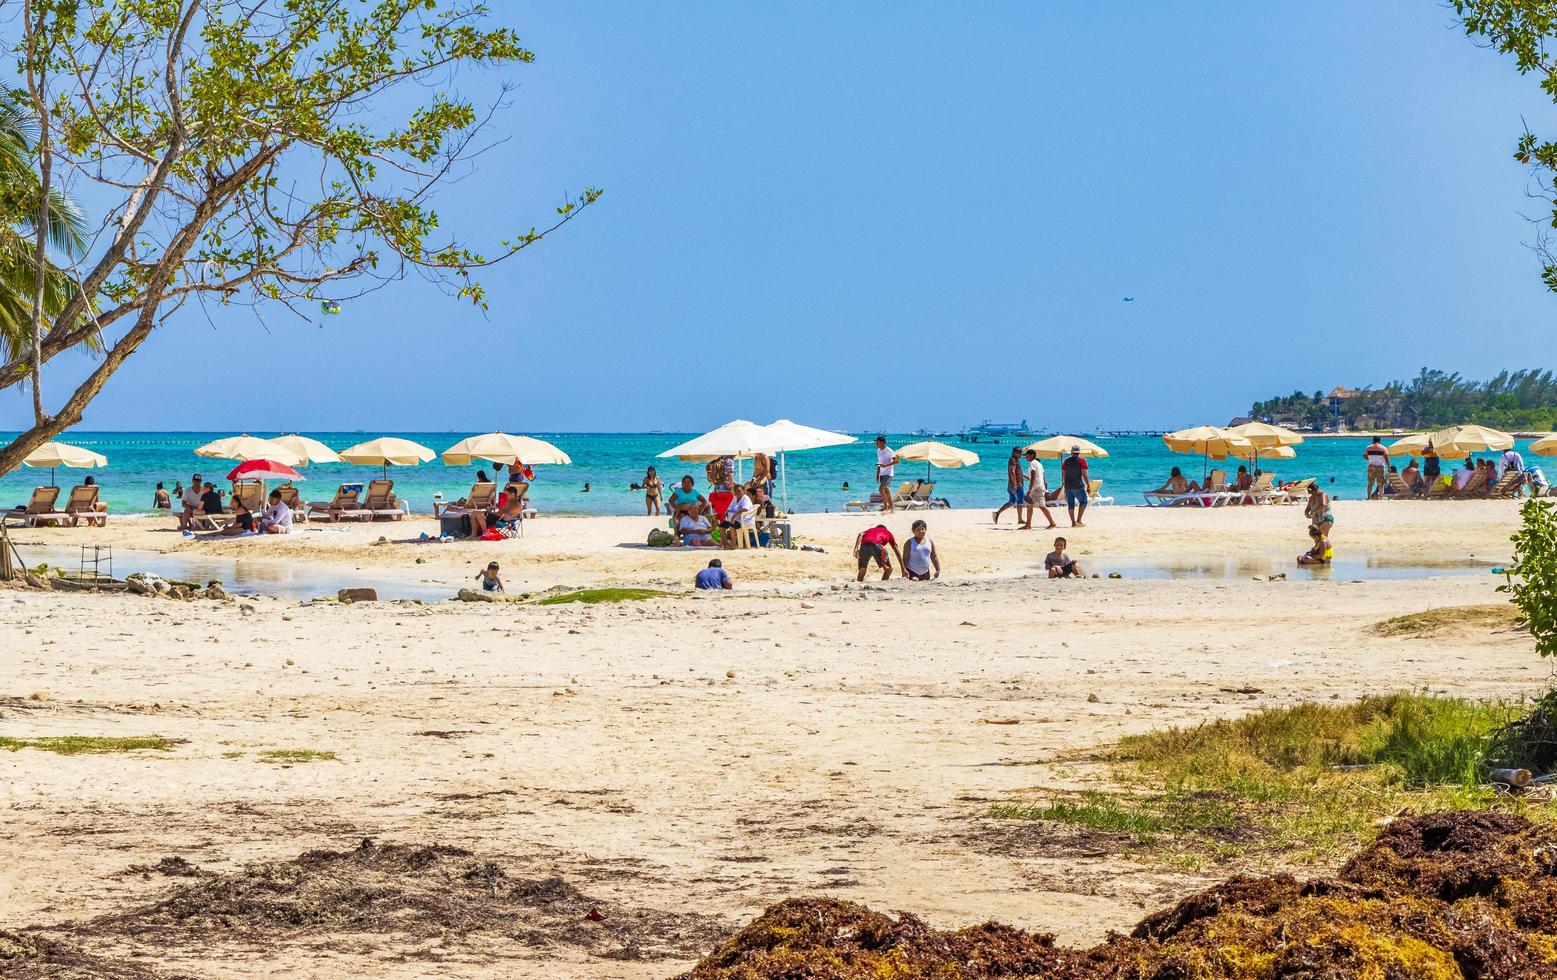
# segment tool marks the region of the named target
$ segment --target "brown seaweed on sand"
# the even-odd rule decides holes
[[[1233,878],[1145,918],[1129,936],[1113,935],[1088,951],[1055,947],[1052,938],[992,923],[952,932],[934,930],[908,914],[893,918],[858,905],[827,900],[793,900],[782,903],[721,944],[686,975],[693,980],[853,980],[857,978],[1041,978],[1045,980],[1298,980],[1530,980],[1557,977],[1557,831],[1507,813],[1455,812],[1401,818],[1332,877],[1302,881],[1287,875]]]

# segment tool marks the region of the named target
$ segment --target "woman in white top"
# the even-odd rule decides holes
[[[906,543],[903,554],[906,578],[916,581],[928,581],[939,576],[940,572],[939,558],[934,543],[927,536],[927,523],[923,520],[917,520],[911,525],[912,536]]]

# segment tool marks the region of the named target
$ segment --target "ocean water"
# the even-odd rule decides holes
[[[668,485],[689,473],[706,492],[703,464],[654,457],[694,435],[670,433],[537,433],[527,433],[559,445],[575,462],[569,466],[537,466],[530,494],[541,512],[561,514],[643,514],[643,493],[629,490],[652,464]],[[115,513],[149,512],[157,481],[170,489],[196,471],[218,482],[236,463],[195,456],[194,448],[232,432],[73,432],[60,438],[106,455],[110,466],[96,470],[58,470],[57,483],[66,488],[93,474]],[[799,512],[839,511],[848,500],[864,498],[874,487],[874,432],[855,444],[788,454],[788,506]],[[1161,485],[1174,464],[1197,480],[1203,468],[1202,458],[1173,454],[1155,437],[1097,438],[1111,456],[1089,462],[1093,477],[1104,479],[1103,492],[1121,504],[1140,505],[1142,492]],[[1316,477],[1335,498],[1360,499],[1365,488],[1364,438],[1312,439],[1297,447],[1298,458],[1266,465],[1281,480]],[[937,497],[946,497],[956,507],[995,507],[1005,499],[1005,461],[1012,445],[1031,440],[1008,439],[1001,443],[945,440],[982,456],[978,465],[957,469],[928,469]],[[429,512],[435,491],[453,500],[467,493],[478,467],[451,467],[436,461],[413,467],[390,467],[397,494],[417,512]],[[379,477],[380,468],[314,464],[304,468],[303,499],[329,499],[337,484]],[[25,504],[34,486],[49,482],[49,470],[23,468],[0,479],[0,507]],[[473,432],[420,433],[381,433],[408,438],[441,452]],[[305,433],[339,449],[381,434],[311,432]],[[898,482],[927,475],[926,465],[906,463],[898,467]],[[889,433],[889,445],[896,447],[924,437]],[[1058,484],[1058,461],[1045,460],[1049,486]],[[1530,465],[1544,462],[1519,444]],[[1,442],[15,433],[0,433]]]

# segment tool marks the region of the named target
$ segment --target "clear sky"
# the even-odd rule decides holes
[[[518,86],[496,129],[509,138],[439,200],[445,224],[478,241],[542,221],[565,192],[595,183],[606,197],[561,233],[487,275],[493,308],[487,318],[414,279],[306,325],[279,311],[263,327],[248,313],[180,314],[139,351],[87,414],[86,427],[123,429],[700,430],[735,417],[778,418],[856,430],[959,427],[993,417],[1070,430],[1222,422],[1267,395],[1406,378],[1425,364],[1481,378],[1504,367],[1551,366],[1553,297],[1539,283],[1526,174],[1510,157],[1522,125],[1557,131],[1554,107],[1508,60],[1472,44],[1431,0],[1334,0],[1310,4],[1092,2],[677,4],[503,1],[495,5],[537,54],[537,63],[459,81],[476,93],[505,78]],[[0,428],[20,425],[30,413],[24,393],[0,395]],[[60,361],[45,387],[55,404],[80,367]]]

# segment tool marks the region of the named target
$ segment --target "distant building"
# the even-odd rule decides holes
[[[1339,416],[1344,402],[1362,392],[1338,386],[1330,391],[1326,397],[1332,415]]]

